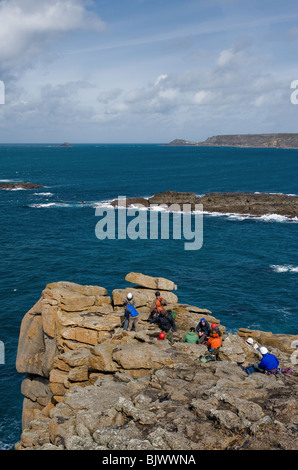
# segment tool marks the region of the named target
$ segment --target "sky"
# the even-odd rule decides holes
[[[298,132],[298,106],[293,103],[291,83],[298,79],[298,11],[297,0],[165,0],[0,0],[0,99],[0,143],[166,143],[176,138],[199,142],[213,135],[228,134]]]

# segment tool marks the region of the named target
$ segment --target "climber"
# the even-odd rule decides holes
[[[208,340],[206,343],[206,345],[208,349],[208,351],[215,355],[217,355],[221,346],[221,339],[217,331],[213,329],[212,329]]]
[[[197,333],[196,335],[195,328],[193,327],[191,327],[189,332],[184,336],[183,341],[183,342],[193,344],[197,344],[199,343],[199,339]]]
[[[163,310],[157,315],[159,316],[155,316],[150,320],[150,324],[154,324],[154,323],[158,324],[158,325],[162,332],[165,332],[167,338],[172,345],[173,341],[173,334],[177,335],[177,328],[171,312],[165,309],[161,309]]]
[[[261,355],[259,348],[261,347],[259,345],[256,341],[252,340],[254,339],[250,337],[246,339],[245,342],[251,350],[252,349],[253,349],[253,353],[257,356],[262,357],[262,353]]]
[[[135,308],[136,304],[136,303],[132,293],[129,292],[124,300],[123,305],[124,306],[128,305],[129,304],[134,306]]]
[[[135,332],[137,331],[138,321],[138,317],[139,313],[138,312],[134,306],[130,304],[127,304],[125,308],[125,313],[124,311],[125,318],[124,325],[123,329],[126,330],[131,331],[133,327]]]
[[[250,337],[246,339],[245,342],[250,345],[254,347],[256,350],[259,347],[257,343],[255,342],[254,341],[251,337]]]
[[[263,346],[259,349],[263,357],[262,358],[260,362],[257,366],[258,367],[253,366],[258,370],[261,371],[267,374],[267,375],[280,373],[279,361],[276,356],[268,352],[267,348]]]
[[[261,363],[255,363],[245,367],[241,366],[242,370],[243,370],[249,375],[254,372],[258,372],[265,373],[268,375],[275,374],[277,374],[281,372],[281,370],[279,366],[279,362],[276,356],[272,354],[269,353],[266,347],[263,346],[259,348],[259,352],[262,354],[262,358],[260,362]]]
[[[216,323],[212,323],[211,325],[211,329],[212,329],[217,332],[220,337],[222,336],[222,334],[217,324]]]
[[[202,344],[207,341],[210,335],[211,329],[209,323],[204,319],[206,318],[201,318],[201,319],[196,328],[196,331],[198,335],[199,339],[199,344]]]
[[[149,317],[148,319],[149,321],[153,318],[161,313],[163,309],[163,307],[167,305],[167,301],[162,297],[161,296],[159,291],[158,290],[155,294],[155,298],[156,297],[153,302],[149,313]]]

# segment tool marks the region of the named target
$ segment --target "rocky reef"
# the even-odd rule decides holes
[[[0,189],[8,190],[27,189],[35,189],[42,188],[43,186],[33,183],[20,182],[14,183],[4,182],[0,184]]]
[[[182,211],[184,205],[189,204],[192,210],[196,210],[196,205],[203,204],[203,211],[207,213],[214,212],[225,214],[233,214],[233,213],[252,216],[261,216],[274,214],[290,218],[298,217],[298,196],[292,195],[264,193],[228,192],[223,193],[217,192],[198,196],[194,193],[188,192],[181,192],[169,190],[162,193],[158,193],[147,199],[139,197],[126,199],[126,206],[136,206],[141,205],[147,208],[154,205],[161,205],[163,204],[168,206],[175,205]],[[114,206],[118,205],[118,200],[115,200],[110,203]]]
[[[72,282],[56,282],[46,285],[38,302],[25,314],[21,325],[16,364],[18,372],[25,375],[20,389],[24,396],[22,422],[23,430],[15,450],[133,450],[152,451],[175,450],[260,450],[275,449],[298,450],[298,367],[293,346],[298,343],[298,336],[294,336],[242,329],[235,334],[230,333],[208,309],[178,302],[176,282],[160,277],[153,277],[138,273],[129,273],[125,279],[132,287],[115,288],[109,296],[105,287],[80,285]],[[222,343],[217,360],[201,362],[207,350],[205,345],[183,343],[184,336],[192,326],[196,327],[202,317],[217,324],[222,334]],[[173,343],[166,339],[158,341],[159,327],[148,322],[148,314],[157,288],[168,303],[167,307],[176,313],[177,334]],[[238,365],[248,365],[259,360],[258,353],[244,340],[249,336],[275,354],[286,373],[268,375],[257,372],[249,375]],[[123,302],[128,292],[133,293],[139,314],[138,331],[126,331],[121,327],[123,320]]]
[[[275,133],[273,134],[246,134],[224,135],[211,136],[202,142],[193,142],[180,139],[175,139],[166,145],[173,146],[189,146],[212,147],[232,147],[255,148],[273,148],[296,149],[298,148],[298,133]]]

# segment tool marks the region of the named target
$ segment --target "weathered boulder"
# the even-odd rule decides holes
[[[253,363],[257,361],[259,357],[243,340],[243,339],[238,336],[232,335],[233,334],[228,334],[223,343],[220,349],[219,356],[221,360],[229,360],[239,364],[251,360]]]
[[[165,365],[169,365],[173,364],[170,353],[167,353],[160,348],[153,348],[149,345],[145,344],[126,344],[116,350],[113,354],[113,360],[117,362],[121,367],[121,368],[126,370],[137,369],[157,369]]]
[[[162,277],[154,277],[142,274],[143,273],[137,273],[131,272],[126,275],[125,280],[134,284],[151,289],[153,289],[156,291],[168,291],[177,290],[177,286],[174,282]]]

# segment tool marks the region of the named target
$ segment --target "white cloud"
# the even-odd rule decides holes
[[[205,99],[207,95],[207,94],[208,93],[203,90],[195,94],[194,98],[194,102],[195,104],[199,104],[203,102]]]
[[[100,30],[104,28],[104,23],[95,15],[90,13],[86,8],[83,0],[2,0],[0,3],[0,61],[2,69],[26,64],[27,65],[40,53],[45,45],[56,39],[58,34],[81,29],[91,29]]]
[[[159,95],[162,99],[173,100],[177,97],[178,93],[178,90],[171,88],[168,89],[159,91]]]
[[[157,78],[155,82],[155,86],[158,86],[160,83],[161,82],[167,78],[168,76],[167,74],[163,74],[161,75]]]

